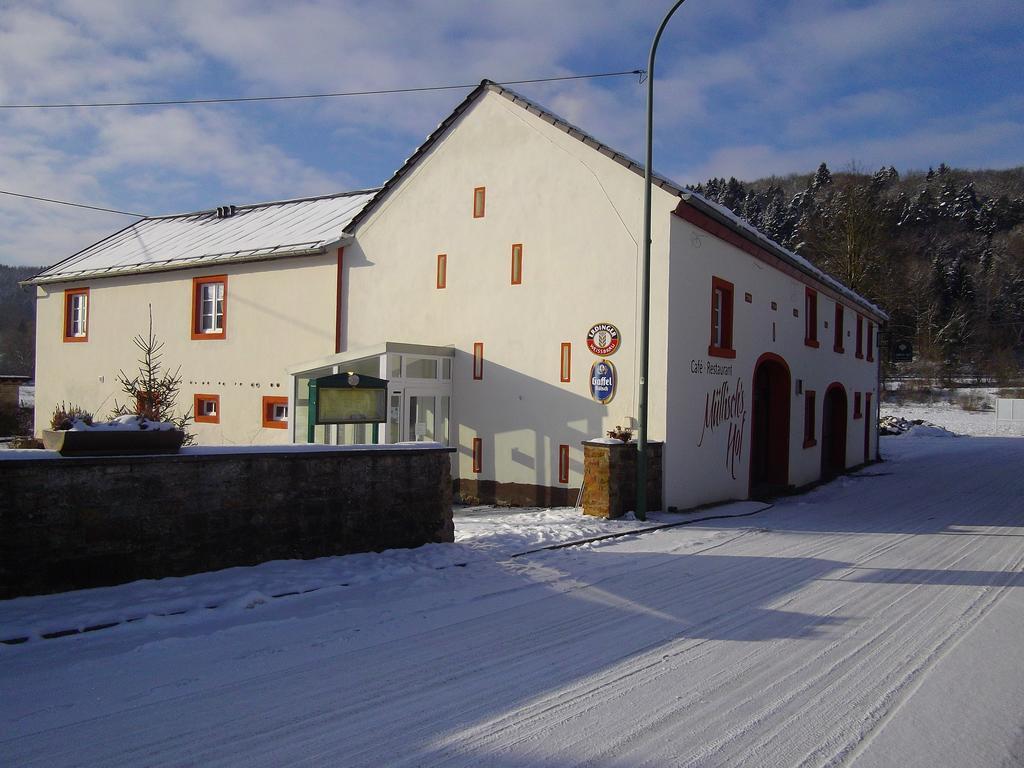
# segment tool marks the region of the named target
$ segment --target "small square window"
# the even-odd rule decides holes
[[[708,354],[712,356],[731,358],[735,358],[736,354],[733,345],[733,306],[734,284],[717,277],[712,277],[711,304],[711,335]]]
[[[473,200],[473,218],[482,218],[485,214],[485,202],[486,192],[485,187],[478,187],[474,189]]]
[[[224,339],[226,335],[227,293],[227,275],[193,278],[192,339]]]
[[[264,396],[262,399],[262,426],[266,428],[281,429],[287,428],[289,414],[288,411],[288,399],[285,397],[273,396]]]
[[[194,420],[198,423],[219,423],[220,408],[219,407],[219,395],[213,394],[195,394],[193,411],[194,413]]]
[[[64,324],[63,341],[68,342],[87,342],[88,336],[89,288],[84,288],[64,290]]]

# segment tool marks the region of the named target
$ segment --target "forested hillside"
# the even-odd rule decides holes
[[[16,267],[0,265],[0,374],[34,376],[35,314],[34,289],[23,290],[19,287],[18,282],[29,278],[41,271],[41,267]]]
[[[1018,378],[1024,356],[1024,167],[1003,171],[951,169],[944,164],[933,170],[900,176],[892,166],[870,174],[854,171],[832,173],[823,163],[815,174],[763,179],[749,183],[714,178],[694,189],[733,210],[781,244],[796,251],[884,308],[892,316],[887,340],[913,342],[916,369],[946,376],[992,377],[1002,382]]]

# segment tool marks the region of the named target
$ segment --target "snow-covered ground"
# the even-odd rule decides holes
[[[957,434],[975,436],[1024,436],[1024,423],[998,422],[994,411],[967,411],[957,406],[946,403],[938,403],[926,405],[906,405],[896,406],[883,403],[881,409],[882,415],[896,415],[910,420],[921,419],[943,427]]]
[[[956,437],[923,430],[882,440],[885,462],[765,509],[739,504],[724,512],[745,515],[512,557],[540,546],[643,526],[635,521],[603,522],[576,517],[571,511],[460,510],[456,545],[266,566],[61,595],[0,602],[0,635],[33,634],[27,643],[0,647],[0,762],[5,765],[404,766],[736,765],[1010,766],[1024,761],[1024,440]],[[41,640],[47,630],[139,614],[146,617],[96,632]]]

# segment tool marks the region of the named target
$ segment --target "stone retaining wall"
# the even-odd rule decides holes
[[[0,599],[202,572],[278,559],[312,558],[454,540],[449,447],[378,447],[325,449],[318,446],[308,450],[240,449],[183,449],[181,454],[160,456],[65,458],[39,451],[6,452],[0,463]]]

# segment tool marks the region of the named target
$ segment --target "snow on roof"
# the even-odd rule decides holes
[[[106,238],[33,277],[28,283],[44,283],[219,264],[224,262],[247,261],[319,253],[345,237],[345,230],[354,217],[373,197],[375,189],[310,198],[237,206],[233,214],[220,219],[216,210],[145,218]]]

